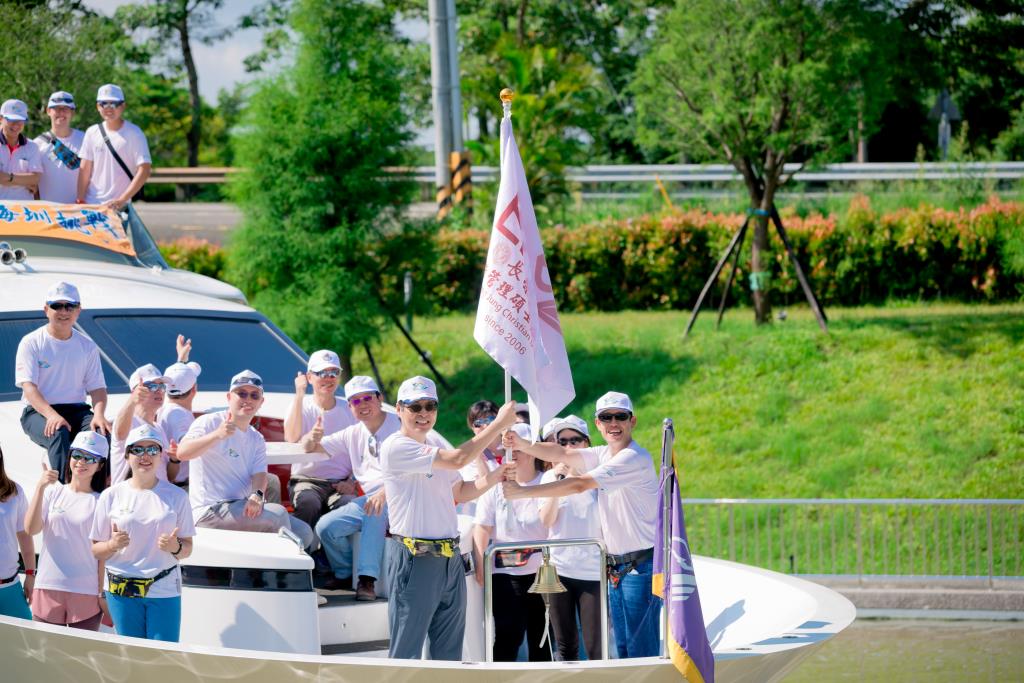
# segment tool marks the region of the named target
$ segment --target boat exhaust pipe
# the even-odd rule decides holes
[[[13,251],[9,249],[0,250],[0,264],[7,266],[13,265],[15,262],[15,255]]]
[[[22,248],[14,248],[13,251],[14,259],[16,263],[24,263],[27,259],[27,251]]]
[[[8,242],[0,242],[0,264],[7,266],[13,265],[15,263],[23,263],[27,258],[27,252],[21,248],[12,248]]]

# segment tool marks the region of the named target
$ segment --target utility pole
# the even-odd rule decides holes
[[[468,195],[468,159],[463,151],[461,90],[460,85],[455,0],[429,0],[429,16],[430,32],[433,110],[435,130],[435,174],[437,217],[442,220],[450,212],[454,201],[463,201]],[[458,182],[453,189],[453,174]]]

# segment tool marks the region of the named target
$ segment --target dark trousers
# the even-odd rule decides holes
[[[61,483],[68,483],[65,475],[68,470],[69,451],[71,442],[80,431],[89,431],[93,415],[90,406],[84,403],[51,405],[67,422],[71,428],[62,427],[49,437],[43,436],[47,420],[31,406],[26,406],[21,417],[21,424],[24,431],[34,443],[47,449],[50,467],[58,472],[58,478]]]
[[[547,642],[541,648],[540,643],[544,633],[545,613],[544,601],[540,595],[527,593],[534,581],[535,574],[517,576],[495,573],[493,577],[493,611],[495,628],[494,661],[512,662],[516,660],[524,635],[527,637],[528,651],[528,661],[551,661],[550,651]]]
[[[557,645],[557,649],[560,661],[574,661],[579,659],[579,633],[576,620],[578,615],[587,659],[594,660],[600,659],[602,638],[600,618],[600,581],[579,580],[563,576],[559,579],[568,591],[550,595],[551,621]]]

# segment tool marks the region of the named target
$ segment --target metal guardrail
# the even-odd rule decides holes
[[[869,577],[918,577],[986,580],[991,587],[996,578],[1024,578],[1024,499],[792,499],[682,499],[687,512],[687,529],[692,549],[700,554],[741,562],[793,574]]]
[[[170,184],[181,185],[204,184],[222,184],[226,182],[228,175],[235,173],[240,169],[228,167],[155,167],[152,172],[146,184]]]

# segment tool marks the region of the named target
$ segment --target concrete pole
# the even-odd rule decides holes
[[[447,45],[449,69],[449,82],[451,97],[451,118],[452,124],[451,137],[452,151],[463,151],[464,147],[463,138],[462,110],[457,25],[457,14],[454,0],[446,0],[447,6],[447,32],[448,40]]]
[[[430,28],[432,96],[435,131],[435,182],[437,190],[437,202],[439,214],[446,213],[450,205],[450,192],[451,176],[449,166],[449,158],[452,150],[451,71],[448,43],[448,0],[429,0],[429,24]]]

